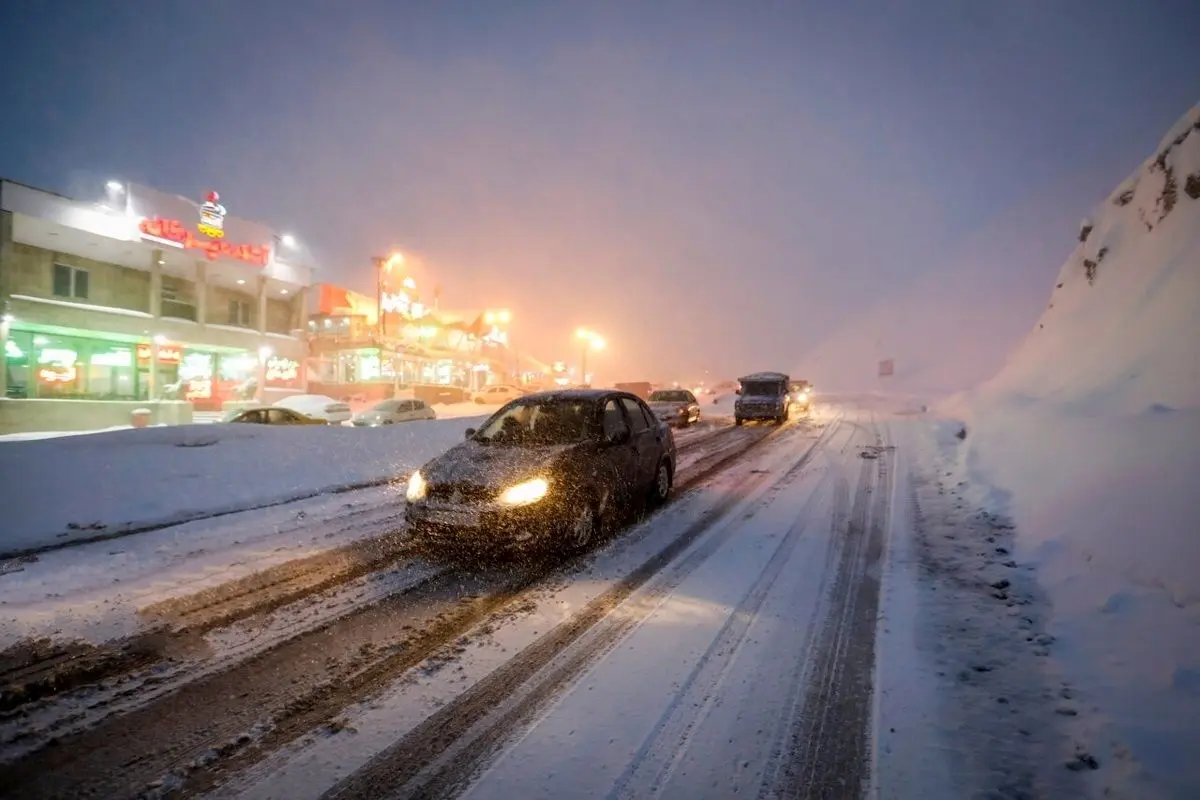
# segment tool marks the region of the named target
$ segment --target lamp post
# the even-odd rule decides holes
[[[581,385],[591,385],[588,379],[587,364],[587,357],[589,350],[594,350],[598,351],[603,349],[606,343],[602,336],[596,332],[582,327],[576,330],[576,337],[581,340],[582,345],[581,356]]]

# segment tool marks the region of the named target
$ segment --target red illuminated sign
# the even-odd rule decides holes
[[[138,226],[142,235],[180,244],[184,249],[203,251],[208,259],[230,258],[263,267],[269,263],[270,253],[270,245],[233,244],[221,238],[202,238],[193,233],[192,229],[181,221],[156,217],[142,220]]]
[[[182,353],[179,347],[167,345],[160,345],[158,359],[160,363],[180,364],[182,360]],[[152,354],[152,345],[147,343],[139,343],[136,348],[136,356],[139,361],[149,361]]]

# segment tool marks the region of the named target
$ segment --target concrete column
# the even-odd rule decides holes
[[[158,249],[151,252],[149,309],[153,320],[151,332],[150,359],[148,375],[149,380],[148,389],[148,399],[152,401],[157,399],[161,389],[158,372],[159,366],[159,345],[158,340],[161,317],[163,251]]]
[[[208,299],[207,284],[206,280],[207,274],[207,262],[203,261],[197,261],[194,285],[196,296],[197,322],[203,329],[207,319]]]
[[[302,331],[302,337],[306,328],[309,287],[301,287],[296,293],[294,300],[292,329]]]
[[[256,390],[255,397],[256,403],[264,404],[267,359],[265,355],[268,345],[266,334],[267,312],[267,279],[263,276],[259,276],[257,283],[256,326],[259,333],[259,350],[257,354]]]
[[[7,211],[0,211],[0,398],[7,397],[7,344],[11,329],[10,276],[12,265],[12,214]]]

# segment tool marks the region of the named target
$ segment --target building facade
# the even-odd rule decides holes
[[[113,182],[97,188],[96,198],[79,200],[5,180],[0,183],[0,334],[5,354],[4,370],[0,370],[0,430],[79,430],[128,422],[128,405],[148,405],[165,421],[184,421],[194,409],[216,411],[229,401],[252,399],[269,402],[275,396],[304,391],[306,302],[315,267],[295,241],[264,225],[228,214],[216,192],[195,200],[136,185]]]

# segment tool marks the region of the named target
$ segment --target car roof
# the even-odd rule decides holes
[[[597,401],[611,396],[636,397],[630,393],[611,389],[590,389],[576,388],[573,389],[549,390],[530,394],[520,398],[521,401],[542,400],[570,400]]]
[[[751,381],[782,380],[790,380],[788,375],[784,373],[774,372],[757,372],[742,377],[737,380],[742,381]]]

